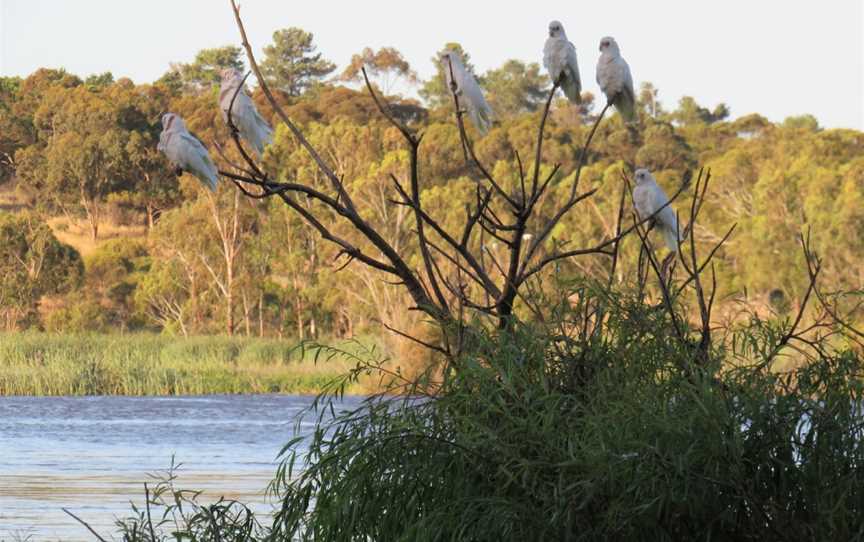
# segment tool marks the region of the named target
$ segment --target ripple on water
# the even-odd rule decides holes
[[[173,397],[0,397],[0,541],[32,535],[32,540],[90,540],[87,531],[59,509],[68,508],[105,534],[111,533],[115,518],[129,514],[131,501],[143,503],[143,482],[153,482],[147,474],[167,470],[173,456],[180,465],[178,483],[181,488],[201,490],[215,500],[219,495],[251,503],[259,512],[269,509],[263,493],[275,470],[277,452],[294,435],[296,416],[313,402],[312,396],[247,395],[241,396]],[[345,408],[355,407],[361,398],[345,398]],[[299,425],[302,432],[315,426],[310,420]]]

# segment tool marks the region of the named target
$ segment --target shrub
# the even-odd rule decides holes
[[[51,332],[74,333],[107,331],[111,324],[110,315],[97,301],[90,299],[82,299],[72,302],[68,305],[50,312],[45,318],[45,329]]]
[[[473,342],[444,381],[424,384],[436,389],[428,398],[379,396],[319,427],[309,441],[309,456],[299,457],[300,441],[287,446],[273,489],[282,502],[273,525],[275,538],[315,540],[705,540],[856,539],[864,530],[864,444],[862,440],[862,360],[841,342],[820,341],[817,355],[801,359],[799,367],[780,375],[762,358],[745,365],[733,349],[716,347],[703,359],[694,344],[677,340],[667,313],[644,304],[638,296],[582,287],[578,306],[561,303],[554,325],[521,325],[511,332],[472,332]],[[766,344],[773,323],[757,320],[733,331],[728,344]],[[579,316],[587,305],[605,312],[605,323],[597,333],[587,333],[592,323]]]

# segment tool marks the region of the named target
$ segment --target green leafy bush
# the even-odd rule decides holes
[[[667,313],[647,305],[635,295],[580,287],[578,306],[561,303],[554,325],[521,325],[511,332],[472,333],[473,343],[443,380],[425,382],[429,397],[372,397],[361,407],[320,425],[310,439],[308,456],[298,457],[301,441],[288,445],[272,488],[282,503],[273,525],[274,539],[332,540],[859,540],[864,532],[864,461],[861,359],[841,341],[820,340],[818,354],[802,358],[798,367],[782,374],[772,370],[770,360],[743,357],[727,347],[715,347],[704,358],[694,343],[677,340]],[[734,329],[728,343],[769,346],[771,324],[755,319],[750,325]],[[601,329],[581,316],[589,305],[606,314]]]

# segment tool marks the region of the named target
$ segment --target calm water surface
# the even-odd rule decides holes
[[[213,499],[223,495],[254,504],[257,510],[267,509],[264,491],[276,468],[276,454],[294,434],[296,415],[311,403],[312,397],[266,395],[151,398],[109,397],[57,398],[0,398],[0,541],[20,540],[30,536],[30,540],[93,540],[85,529],[60,510],[65,506],[104,535],[112,534],[115,518],[128,516],[130,500],[143,505],[143,482],[153,482],[147,474],[167,470],[173,455],[180,465],[177,486],[186,489],[201,489]],[[346,408],[358,405],[360,398],[346,398],[341,405]],[[315,418],[307,415],[300,432],[310,430]]]

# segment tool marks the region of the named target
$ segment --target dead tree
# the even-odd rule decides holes
[[[639,218],[626,228],[621,225],[625,200],[621,198],[615,234],[586,247],[546,250],[545,244],[554,228],[566,215],[595,194],[598,188],[580,190],[580,179],[594,135],[611,104],[605,106],[595,120],[582,147],[569,196],[544,217],[537,212],[561,167],[556,163],[548,173],[541,174],[543,158],[543,138],[554,95],[560,84],[555,81],[545,102],[537,131],[533,168],[525,168],[518,152],[514,150],[519,176],[520,187],[510,194],[478,158],[464,122],[464,111],[456,88],[451,88],[456,119],[466,162],[479,172],[473,204],[466,209],[463,224],[458,232],[447,230],[424,209],[418,161],[423,135],[395,118],[382,97],[377,94],[363,69],[366,87],[382,116],[400,131],[409,152],[410,164],[404,180],[392,175],[393,204],[408,207],[413,215],[414,231],[422,260],[421,269],[414,269],[358,211],[343,182],[278,103],[261,73],[248,40],[236,0],[230,2],[252,72],[272,109],[316,164],[329,185],[329,190],[322,190],[300,180],[277,182],[261,169],[243,146],[229,112],[228,121],[233,141],[242,157],[242,163],[230,163],[233,171],[220,171],[221,175],[231,180],[246,196],[257,199],[277,197],[295,211],[327,241],[337,246],[343,267],[355,261],[388,275],[392,283],[405,288],[413,301],[412,309],[422,311],[446,329],[462,322],[468,312],[489,316],[501,330],[513,324],[515,306],[527,281],[561,260],[587,256],[601,256],[616,261],[620,241],[654,217]],[[339,236],[303,200],[320,204],[348,223],[365,241],[361,246]],[[503,259],[499,260],[473,247],[480,238],[493,240],[505,247]],[[451,354],[450,344],[426,345]],[[670,199],[670,203],[680,196],[687,182]]]

